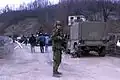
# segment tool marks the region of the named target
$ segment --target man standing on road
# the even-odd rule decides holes
[[[44,49],[45,41],[45,36],[41,33],[39,37],[40,47],[41,54],[42,53],[44,53]]]
[[[34,53],[35,51],[36,39],[33,34],[32,34],[30,38],[29,37],[29,42],[31,46],[31,52]]]
[[[63,29],[60,21],[56,21],[55,28],[53,31],[52,36],[52,43],[53,57],[53,62],[54,60],[53,65],[53,76],[59,76],[63,74],[59,72],[58,73],[58,68],[59,68],[61,61],[62,55],[63,45],[62,47],[63,39]]]
[[[49,35],[48,37],[47,33],[45,33],[45,52],[48,52],[48,48],[49,42]]]

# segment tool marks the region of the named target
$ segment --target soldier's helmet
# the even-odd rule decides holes
[[[57,29],[61,29],[62,27],[61,21],[56,21],[54,27]]]
[[[61,25],[61,21],[56,21],[56,25]]]
[[[55,29],[57,27],[55,26],[61,25],[61,21],[56,21],[54,25]]]

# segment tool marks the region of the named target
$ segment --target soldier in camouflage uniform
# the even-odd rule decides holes
[[[63,73],[58,72],[58,69],[61,62],[62,55],[63,45],[62,47],[63,41],[63,30],[61,24],[61,22],[59,21],[57,21],[55,27],[53,31],[52,38],[52,44],[53,48],[52,46],[53,54],[53,62],[54,60],[53,65],[53,76],[57,75],[61,75]]]

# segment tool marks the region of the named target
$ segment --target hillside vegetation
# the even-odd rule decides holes
[[[120,11],[120,1],[110,0],[61,0],[61,2],[59,4],[53,5],[47,0],[36,0],[32,3],[26,4],[20,5],[20,6],[19,10],[12,10],[8,5],[1,11],[3,12],[0,16],[0,34],[5,34],[7,35],[14,34],[18,35],[23,34],[28,34],[35,33],[38,31],[49,32],[50,34],[53,28],[53,25],[56,20],[61,20],[64,26],[65,26],[64,28],[65,32],[68,32],[67,21],[69,15],[83,15],[85,16],[87,20],[92,21],[102,21],[106,22],[110,20],[111,17],[109,16],[112,16],[112,19],[116,19],[116,16],[118,21],[119,21]],[[117,30],[119,30],[118,28]]]

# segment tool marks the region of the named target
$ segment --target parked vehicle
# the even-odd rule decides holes
[[[100,55],[98,56],[104,57],[106,54],[107,42],[108,44],[109,39],[108,35],[109,29],[107,25],[107,23],[103,22],[74,22],[70,27],[70,42],[71,48],[69,49],[72,49],[72,46],[74,42],[75,42],[79,43],[78,48],[78,53],[81,55],[79,56],[89,54],[90,51],[95,51]]]

